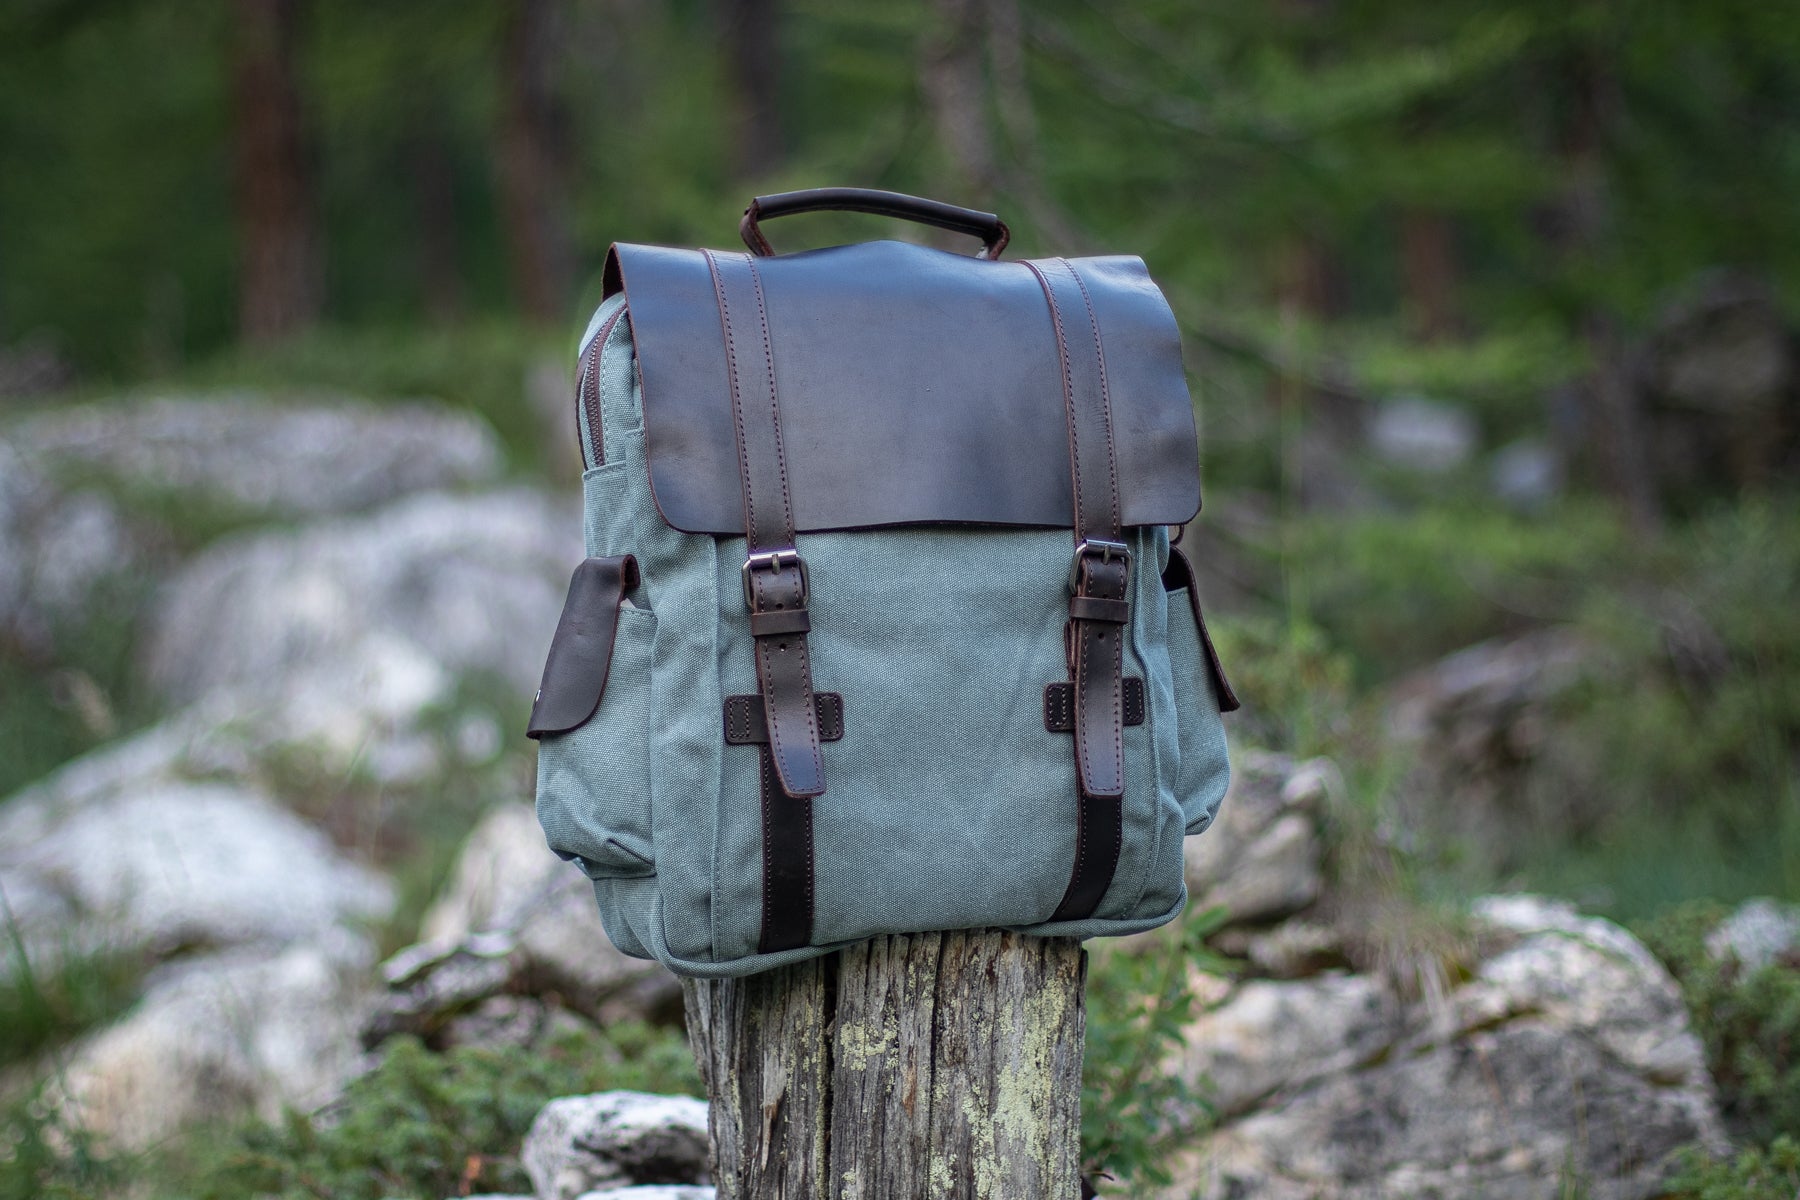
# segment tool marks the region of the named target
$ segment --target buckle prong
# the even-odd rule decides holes
[[[1072,595],[1078,591],[1080,568],[1084,558],[1097,555],[1103,564],[1116,557],[1124,562],[1129,576],[1132,560],[1132,551],[1125,543],[1098,539],[1084,539],[1076,546],[1068,574],[1068,588]]]
[[[778,571],[788,567],[797,567],[800,574],[800,608],[806,608],[810,591],[810,578],[806,563],[795,548],[789,547],[749,554],[740,570],[744,600],[747,608],[756,612],[751,576],[754,570]]]

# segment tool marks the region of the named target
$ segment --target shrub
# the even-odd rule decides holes
[[[1135,1186],[1166,1186],[1171,1178],[1164,1161],[1176,1147],[1211,1123],[1205,1098],[1167,1067],[1182,1047],[1185,1032],[1196,1016],[1198,1000],[1190,986],[1190,972],[1224,973],[1230,965],[1205,946],[1205,940],[1224,923],[1225,910],[1216,908],[1189,917],[1164,930],[1113,947],[1093,958],[1087,982],[1087,1023],[1082,1095],[1082,1154],[1085,1172]]]
[[[1670,970],[1680,986],[1718,1088],[1722,1112],[1733,1135],[1759,1142],[1800,1128],[1800,968],[1780,961],[1747,972],[1733,958],[1715,959],[1706,949],[1705,938],[1724,916],[1725,908],[1714,902],[1696,900],[1634,927],[1637,933]]]
[[[518,1159],[523,1137],[542,1105],[559,1096],[615,1089],[699,1094],[698,1075],[680,1034],[632,1023],[616,1023],[603,1031],[574,1027],[535,1049],[466,1047],[435,1055],[413,1038],[395,1039],[372,1071],[352,1083],[337,1103],[315,1114],[291,1113],[276,1126],[253,1121],[202,1131],[141,1155],[106,1154],[34,1099],[14,1106],[0,1135],[0,1200],[130,1195],[136,1200],[239,1200],[247,1195],[276,1200],[439,1200],[446,1196],[531,1190]]]

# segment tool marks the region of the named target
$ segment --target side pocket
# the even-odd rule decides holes
[[[649,775],[651,666],[656,627],[655,615],[624,600],[637,578],[635,559],[623,557],[587,559],[575,573],[546,665],[543,685],[534,705],[530,735],[538,739],[537,810],[549,847],[596,879],[644,877],[654,873]]]
[[[1183,811],[1188,836],[1203,832],[1214,820],[1228,784],[1230,771],[1221,714],[1239,707],[1206,634],[1194,590],[1196,585],[1190,562],[1177,550],[1171,550],[1169,570],[1163,575],[1167,594],[1168,649],[1176,699],[1180,763],[1175,790]]]

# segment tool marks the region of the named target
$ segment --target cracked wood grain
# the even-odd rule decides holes
[[[1079,1097],[1084,1024],[1085,957],[1077,942],[989,931],[883,936],[828,957],[742,979],[686,982],[689,1035],[710,1096],[715,1182],[720,1200],[1070,1200],[1079,1195]]]

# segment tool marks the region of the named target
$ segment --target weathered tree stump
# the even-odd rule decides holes
[[[1078,942],[989,931],[883,937],[859,944],[832,956],[742,979],[686,983],[689,1036],[710,1097],[715,1182],[720,1200],[1073,1200],[1079,1196],[1080,1085],[1085,1019],[1083,996],[1085,957]]]

